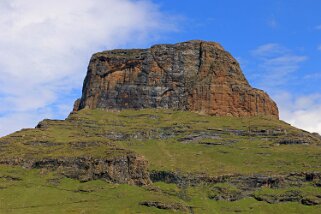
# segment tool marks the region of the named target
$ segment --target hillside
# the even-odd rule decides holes
[[[25,129],[0,139],[1,149],[0,193],[1,203],[1,212],[8,213],[136,213],[168,213],[172,212],[193,213],[230,213],[234,212],[255,213],[319,213],[321,209],[321,154],[320,137],[295,128],[272,117],[217,117],[201,115],[190,112],[156,109],[113,111],[97,110],[83,110],[73,113],[65,121],[47,120],[40,122],[36,129]]]
[[[81,98],[75,102],[74,109],[65,120],[43,120],[33,129],[23,129],[0,139],[0,213],[187,213],[321,213],[321,136],[298,129],[280,120],[277,104],[264,91],[251,87],[237,62],[219,43],[194,40],[172,45],[155,45],[148,49],[111,50],[94,54],[90,60]]]

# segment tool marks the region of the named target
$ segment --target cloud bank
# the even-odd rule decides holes
[[[145,45],[152,41],[157,39],[159,35],[175,28],[171,18],[162,13],[156,5],[149,1],[117,0],[28,0],[0,0],[0,102],[0,136],[4,135],[24,127],[32,127],[40,120],[44,118],[62,118],[71,110],[73,100],[78,96],[86,70],[87,64],[92,53],[106,49],[126,46]]]
[[[258,63],[257,73],[256,74],[257,78],[262,86],[262,87],[266,88],[273,89],[279,86],[283,86],[291,79],[290,75],[299,70],[301,64],[308,59],[306,56],[296,54],[292,51],[283,46],[279,44],[274,43],[270,43],[258,47],[252,51],[252,54]]]
[[[305,56],[296,54],[291,50],[279,44],[273,43],[269,43],[260,46],[251,52],[254,58],[257,62],[256,68],[258,73],[253,77],[258,80],[259,87],[269,91],[276,102],[280,110],[280,118],[294,126],[312,132],[317,132],[321,134],[321,94],[316,93],[303,95],[295,92],[300,92],[300,88],[305,86],[297,79],[293,78],[295,72],[299,71],[303,62],[309,59]],[[314,73],[316,74],[306,76],[301,79],[307,80],[320,78],[320,73]],[[295,91],[291,90],[291,88],[286,86],[295,81]]]
[[[303,129],[312,132],[316,132],[321,134],[321,94],[312,94],[304,96],[300,96],[296,97],[287,92],[282,92],[274,96],[277,101],[280,109],[280,117],[292,125]]]

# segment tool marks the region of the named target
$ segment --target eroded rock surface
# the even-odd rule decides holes
[[[162,202],[156,201],[144,201],[140,203],[140,205],[150,207],[155,207],[159,209],[166,210],[179,211],[183,212],[187,212],[191,210],[191,208],[179,203],[172,203],[170,204]]]
[[[287,175],[266,176],[262,175],[254,175],[250,176],[242,175],[227,175],[215,177],[210,177],[205,174],[195,175],[184,175],[176,172],[162,171],[152,171],[149,176],[153,182],[161,182],[177,184],[180,188],[205,184],[208,190],[208,198],[218,201],[222,200],[225,201],[236,201],[248,197],[252,197],[259,201],[264,201],[270,203],[293,202],[298,202],[307,205],[321,205],[321,196],[317,193],[314,195],[308,195],[303,192],[299,188],[308,184],[318,186],[321,181],[321,174],[317,172],[313,172],[291,173]],[[263,188],[273,190],[282,190],[280,193],[271,191],[269,192],[259,192]]]
[[[168,108],[193,111],[211,115],[229,115],[233,116],[268,115],[278,118],[278,109],[275,103],[265,92],[251,87],[244,76],[237,61],[217,43],[196,40],[170,45],[155,45],[148,49],[114,50],[97,53],[91,58],[84,84],[82,97],[75,102],[74,111],[86,108],[93,109],[97,108],[116,109],[126,109],[131,108],[135,109],[148,108]]]
[[[147,161],[142,157],[132,154],[125,155],[111,158],[75,157],[48,158],[40,159],[26,159],[20,158],[9,160],[0,160],[0,164],[22,166],[26,168],[45,169],[58,171],[61,174],[67,177],[77,179],[81,181],[87,181],[101,179],[117,183],[123,183],[139,185],[146,185],[151,183],[147,169]]]

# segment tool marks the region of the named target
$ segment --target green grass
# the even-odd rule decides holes
[[[243,118],[202,116],[195,113],[165,110],[152,110],[148,109],[139,111],[131,110],[116,112],[109,112],[101,110],[84,110],[72,115],[65,121],[58,121],[48,122],[48,129],[31,129],[15,133],[0,140],[4,142],[10,142],[0,154],[5,158],[26,156],[39,157],[93,156],[102,157],[107,155],[120,155],[130,150],[145,156],[150,163],[151,170],[177,170],[185,172],[206,172],[213,176],[225,174],[254,173],[285,173],[295,171],[303,171],[320,170],[321,152],[320,144],[304,145],[275,145],[276,136],[259,137],[224,134],[218,139],[203,139],[203,142],[222,142],[233,141],[233,144],[213,145],[204,145],[196,143],[182,143],[177,140],[199,131],[218,129],[223,130],[228,129],[248,131],[263,130],[286,130],[286,136],[308,134],[274,118],[254,117]],[[176,132],[173,137],[162,139],[152,138],[156,134],[167,127],[169,133]],[[107,135],[111,133],[120,133],[131,137],[125,140],[109,139]],[[84,148],[75,148],[78,142],[98,142],[100,146],[88,146]],[[37,142],[39,141],[48,141],[55,144],[50,146],[40,145],[31,146],[28,142]],[[143,139],[134,139],[135,133],[152,137]],[[126,149],[115,152],[114,148]]]
[[[0,159],[4,160],[20,158],[27,158],[91,157],[104,158],[122,155],[133,152],[145,157],[149,163],[149,170],[161,170],[177,172],[181,174],[205,174],[209,176],[216,176],[236,174],[247,175],[259,174],[266,175],[281,175],[293,172],[321,172],[321,147],[320,141],[317,137],[289,125],[284,122],[268,117],[243,117],[245,118],[203,116],[196,113],[156,109],[119,111],[91,110],[83,110],[70,115],[65,121],[42,121],[43,128],[22,130],[0,139]],[[167,211],[138,205],[143,201],[158,201],[166,203],[177,203],[193,207],[194,213],[320,213],[321,206],[307,206],[297,202],[291,202],[272,204],[249,197],[232,202],[211,200],[208,194],[215,194],[212,190],[213,186],[204,185],[184,187],[158,182],[149,187],[142,187],[113,184],[99,180],[82,183],[45,170],[28,170],[17,167],[0,166],[0,213],[171,213]],[[308,139],[311,143],[307,145],[279,145],[275,143],[280,139],[293,137]],[[320,188],[310,185],[299,187],[295,187],[306,197],[315,197],[321,195]],[[285,189],[259,189],[254,194],[272,197],[290,190],[287,186]],[[227,184],[217,184],[232,192],[240,191]],[[263,136],[257,135],[262,130],[270,130],[270,134]],[[204,136],[189,141],[184,139],[203,134]],[[242,135],[233,134],[232,130],[244,131]],[[216,137],[207,133],[219,133]]]
[[[60,177],[61,176],[44,173],[39,170],[24,170],[20,168],[1,167],[0,176],[9,175],[14,176],[18,176],[21,180],[16,181],[2,180],[0,192],[0,213],[132,213],[132,211],[139,213],[168,213],[166,212],[161,212],[157,209],[149,208],[139,205],[139,202],[147,199],[150,200],[168,202],[181,202],[177,198],[165,195],[155,192],[149,191],[141,187],[126,185],[122,185],[112,184],[99,180],[81,183],[79,181]]]
[[[232,213],[236,212],[247,213],[320,213],[321,206],[307,206],[294,202],[274,204],[258,201],[252,198],[245,198],[236,202],[218,201],[212,200],[208,198],[208,187],[204,186],[190,187],[184,192],[175,185],[158,182],[154,184],[154,187],[141,187],[126,185],[113,184],[98,180],[84,183],[75,180],[64,178],[53,173],[45,172],[38,170],[27,170],[16,167],[1,167],[0,175],[1,179],[0,198],[0,213],[107,213],[172,213],[172,212],[155,208],[150,208],[139,205],[139,202],[146,201],[160,201],[166,203],[180,203],[185,205],[192,206],[195,213]],[[16,177],[18,180],[3,179],[6,176]],[[270,191],[262,189],[263,192]]]

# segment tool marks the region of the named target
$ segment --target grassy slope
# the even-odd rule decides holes
[[[84,110],[72,115],[65,121],[47,121],[42,123],[45,128],[24,130],[0,139],[0,154],[2,158],[35,157],[41,158],[46,157],[92,156],[97,157],[116,156],[130,150],[143,155],[149,162],[151,170],[158,170],[177,171],[183,173],[205,173],[210,176],[214,176],[230,174],[253,174],[276,175],[294,172],[321,172],[321,145],[315,142],[308,145],[279,145],[275,143],[279,138],[297,136],[309,137],[312,141],[316,140],[312,136],[281,121],[263,117],[242,118],[201,116],[190,112],[181,112],[166,110],[151,110],[147,109],[138,111],[131,110],[119,112],[109,112],[101,110]],[[46,213],[127,213],[166,213],[167,211],[140,206],[139,202],[146,200],[179,203],[194,207],[195,213],[228,213],[238,211],[249,213],[320,213],[321,206],[307,206],[294,202],[273,204],[257,201],[251,197],[232,202],[210,200],[208,196],[210,187],[206,186],[189,187],[183,190],[173,184],[155,183],[153,189],[126,185],[111,184],[101,181],[94,181],[83,183],[73,180],[60,177],[52,173],[41,170],[26,170],[19,168],[3,166],[0,171],[0,213],[42,213],[49,209]],[[221,132],[219,137],[206,137],[193,142],[178,140],[207,131]],[[246,131],[263,130],[282,130],[282,135],[255,136]],[[310,186],[300,188],[304,193],[312,195],[321,194],[320,187]],[[249,134],[242,136],[232,134],[224,130],[242,130]],[[280,194],[263,188],[254,194]],[[217,143],[223,145],[205,145],[199,143]],[[9,179],[10,175],[21,179]]]
[[[186,204],[193,206],[195,213],[231,213],[235,212],[250,213],[320,213],[320,207],[314,206],[307,206],[297,203],[290,202],[286,203],[272,204],[257,201],[252,198],[246,198],[235,202],[215,201],[208,199],[207,194],[208,189],[202,186],[198,187],[190,187],[184,194],[175,184],[155,183],[157,190],[152,191],[146,188],[136,186],[111,184],[106,182],[97,180],[84,183],[74,180],[60,177],[51,173],[45,173],[38,170],[25,170],[20,168],[8,167],[1,167],[0,178],[1,176],[0,195],[0,213],[86,213],[171,213],[170,211],[162,210],[140,206],[139,202],[146,200]],[[4,177],[8,174],[22,180],[12,180]]]

